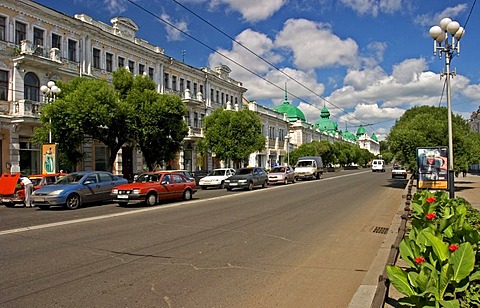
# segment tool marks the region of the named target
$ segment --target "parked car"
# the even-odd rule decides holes
[[[392,175],[391,173],[392,179],[397,177],[405,179],[407,178],[407,172],[405,168],[399,165],[394,165],[392,169]]]
[[[124,206],[128,204],[146,203],[148,205],[152,206],[163,200],[176,199],[190,200],[195,192],[197,191],[195,182],[184,176],[184,174],[178,171],[156,171],[139,175],[134,182],[117,186],[112,189],[110,195],[114,202],[117,202],[120,206]]]
[[[110,193],[113,187],[118,185],[127,183],[127,180],[108,172],[102,171],[82,171],[80,172],[74,172],[64,176],[52,185],[44,186],[33,192],[32,197],[32,203],[42,209],[47,209],[51,206],[64,206],[68,209],[77,209],[83,204],[95,202],[103,202],[112,200]]]
[[[19,193],[20,190],[24,190],[20,183],[20,173],[14,174],[7,174],[5,173],[0,176],[0,202],[4,205],[8,207],[13,207],[17,204],[24,204],[24,197],[22,199]],[[24,196],[24,192],[23,195]]]
[[[265,188],[268,184],[268,175],[264,169],[259,167],[249,167],[243,168],[237,170],[236,174],[230,177],[224,181],[224,185],[227,190],[230,191],[235,188],[242,188],[248,190],[252,190],[254,186],[260,185]]]
[[[269,184],[275,184],[280,183],[282,184],[295,183],[296,179],[295,173],[293,167],[289,165],[285,166],[281,166],[273,167],[268,173],[268,180]]]
[[[199,184],[203,191],[211,187],[222,188],[223,190],[224,186],[224,180],[235,174],[235,170],[230,168],[218,168],[220,169],[215,169],[211,171],[208,175],[200,179]]]
[[[195,182],[195,178],[193,174],[190,172],[186,170],[166,170],[169,171],[173,171],[178,172],[184,175],[189,181],[194,182]]]

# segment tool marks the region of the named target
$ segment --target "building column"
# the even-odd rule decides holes
[[[20,172],[20,146],[18,130],[20,129],[19,124],[11,124],[10,131],[10,161],[9,161],[11,166],[10,171],[12,173],[16,173]]]

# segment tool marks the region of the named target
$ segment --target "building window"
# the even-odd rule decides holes
[[[215,102],[218,103],[220,102],[219,97],[219,92],[217,89],[216,94]]]
[[[108,154],[108,150],[105,146],[101,145],[96,145],[95,148],[95,170],[102,171],[103,171],[107,170]]]
[[[285,133],[284,129],[279,129],[279,141],[284,141],[285,139]]]
[[[34,101],[39,101],[39,80],[36,74],[30,72],[25,75],[24,82],[24,99]]]
[[[125,65],[125,59],[122,57],[118,57],[118,68],[124,67]]]
[[[204,92],[203,85],[200,85],[200,91],[203,95]]]
[[[35,27],[33,33],[34,31],[34,34],[33,43],[35,47],[38,46],[44,46],[44,30],[40,29]]]
[[[225,96],[223,92],[221,94],[221,104],[224,105],[225,101]]]
[[[164,73],[164,85],[165,89],[170,89],[169,82],[169,75],[168,73]]]
[[[197,91],[197,83],[194,83],[193,88],[193,94],[196,99]]]
[[[97,69],[100,69],[100,49],[94,48],[93,49],[93,67]]]
[[[271,126],[269,128],[269,139],[274,140],[275,138],[275,127]]]
[[[111,72],[113,71],[113,54],[109,53],[106,53],[106,71]]]
[[[185,82],[184,78],[180,78],[180,93],[183,95],[185,91]]]
[[[185,121],[188,126],[190,126],[190,113],[188,110],[185,116]]]
[[[187,85],[186,88],[190,90],[191,92],[191,83],[188,79],[187,81]]]
[[[61,50],[61,36],[56,34],[52,33],[52,48],[59,48],[57,49]]]
[[[131,73],[134,74],[134,72],[135,62],[130,60],[128,62],[128,67]]]
[[[16,23],[15,21],[15,44],[20,45],[22,40],[25,40],[26,38],[26,24],[22,23],[17,21]]]
[[[194,112],[193,127],[196,128],[198,127],[198,113],[196,112]]]
[[[154,78],[154,68],[150,67],[149,68],[149,73],[148,73],[151,80],[155,79]]]
[[[177,89],[177,76],[173,76],[172,74],[172,88],[175,92]]]
[[[73,40],[69,39],[68,42],[68,60],[76,62],[77,56],[76,58],[77,52],[77,42]]]
[[[6,71],[0,70],[0,100],[2,100],[6,101],[8,96],[8,71]]]
[[[211,89],[210,94],[210,98],[213,102],[214,98],[214,89]]]
[[[138,74],[143,75],[145,71],[145,65],[143,64],[139,64],[138,69]]]
[[[6,17],[0,16],[0,40],[5,41],[6,41]]]

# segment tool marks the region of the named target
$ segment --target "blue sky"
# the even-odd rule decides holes
[[[465,35],[461,40],[461,55],[452,59],[451,68],[457,71],[451,83],[452,110],[466,119],[480,106],[480,60],[477,49],[480,45],[480,4],[476,4],[476,0],[456,1],[423,0],[419,1],[393,0],[155,0],[37,0],[37,2],[71,16],[82,12],[109,25],[112,17],[122,16],[130,18],[140,27],[137,36],[165,49],[165,54],[199,68],[227,64],[232,70],[231,77],[242,82],[248,90],[244,97],[270,107],[280,104],[284,101],[283,87],[287,83],[289,101],[301,109],[310,123],[317,121],[324,104],[330,111],[332,120],[337,122],[340,129],[354,131],[362,124],[369,134],[375,133],[382,141],[396,120],[409,108],[420,105],[447,106],[444,79],[440,79],[440,73],[445,70],[445,60],[433,55],[433,41],[428,34],[430,27],[438,24],[445,16],[457,21],[465,28]]]

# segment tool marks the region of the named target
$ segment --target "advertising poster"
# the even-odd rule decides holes
[[[55,144],[43,144],[42,147],[42,173],[45,174],[52,174],[57,172],[57,145]]]
[[[448,154],[447,147],[430,147],[428,148],[417,148],[418,177],[417,188],[422,189],[437,189],[448,190]]]

